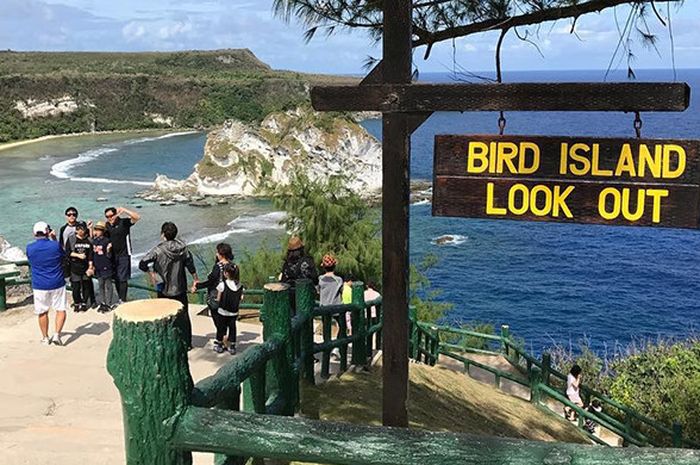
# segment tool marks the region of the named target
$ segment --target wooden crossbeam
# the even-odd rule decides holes
[[[319,111],[380,111],[386,113],[446,111],[618,111],[624,112],[639,111],[684,111],[690,104],[690,87],[685,83],[525,83],[501,84],[388,84],[353,86],[318,86],[311,89],[312,106]]]

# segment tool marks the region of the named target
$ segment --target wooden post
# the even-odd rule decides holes
[[[352,304],[358,307],[352,311],[352,334],[354,338],[352,350],[352,358],[351,363],[357,366],[366,366],[368,357],[367,340],[367,322],[365,309],[364,288],[364,283],[360,282],[353,282],[352,287]]]
[[[296,296],[297,314],[303,317],[307,318],[307,322],[301,330],[300,337],[301,350],[305,355],[302,364],[302,376],[304,380],[312,385],[315,385],[314,359],[313,346],[314,341],[313,326],[313,310],[315,303],[315,295],[313,283],[309,279],[297,280],[296,287]]]
[[[551,362],[551,355],[546,352],[542,354],[542,371],[541,375],[542,379],[542,383],[546,386],[550,386]]]
[[[191,464],[191,453],[171,450],[167,443],[172,432],[173,424],[170,420],[185,409],[188,404],[193,385],[188,363],[187,348],[183,341],[182,318],[177,317],[183,311],[181,303],[170,299],[152,299],[124,303],[115,313],[113,324],[113,338],[108,351],[107,368],[121,394],[123,413],[127,465],[180,465]]]
[[[6,279],[4,278],[0,278],[0,312],[4,311],[7,309],[6,298]]]
[[[509,350],[509,346],[508,344],[510,336],[509,325],[502,325],[501,328],[502,351],[504,353],[506,360],[511,360]]]
[[[383,371],[383,424],[387,426],[408,427],[407,403],[408,391],[408,297],[409,275],[409,218],[410,196],[410,129],[407,115],[384,113],[383,118],[382,146],[383,150],[383,179],[382,212],[384,318]],[[383,3],[383,61],[382,75],[384,83],[410,83],[412,72],[412,0],[394,0]]]
[[[284,401],[284,408],[282,413],[286,415],[293,415],[298,401],[298,381],[293,372],[293,343],[291,335],[290,286],[285,283],[269,283],[264,285],[264,295],[263,306],[260,312],[260,318],[263,324],[263,339],[266,341],[273,337],[277,337],[285,341],[284,347],[272,361],[274,369],[270,373],[270,383],[277,388]]]
[[[535,404],[539,404],[541,399],[541,392],[539,388],[541,381],[541,372],[538,367],[532,366],[530,373],[529,379],[531,391],[531,395],[530,402]]]
[[[678,422],[674,422],[672,426],[673,436],[672,435],[673,447],[676,448],[682,448],[682,425]]]

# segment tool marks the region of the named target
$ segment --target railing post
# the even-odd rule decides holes
[[[682,448],[682,426],[678,421],[674,422],[672,428],[673,434],[672,439],[673,443],[673,447],[678,448]]]
[[[367,328],[364,293],[364,283],[355,281],[352,285],[352,303],[356,308],[352,311],[351,316],[353,342],[351,363],[357,366],[366,366],[368,358],[367,345]]]
[[[542,379],[542,383],[546,386],[550,386],[551,362],[551,355],[546,352],[542,354],[542,374],[541,372]]]
[[[6,297],[6,279],[4,278],[0,278],[0,312],[5,311],[7,308]]]
[[[420,338],[417,321],[417,309],[413,306],[409,306],[409,326],[410,330],[409,339],[409,357],[417,361],[420,361],[420,354],[419,350]]]
[[[509,325],[501,325],[501,336],[502,350],[507,360],[510,360],[509,346],[507,343],[510,337]]]
[[[171,450],[168,445],[174,423],[172,419],[185,410],[189,402],[193,385],[188,363],[187,348],[182,337],[182,303],[168,299],[153,299],[128,302],[120,306],[115,313],[113,324],[113,336],[107,356],[107,369],[120,393],[122,402],[127,465],[180,465],[191,464],[191,453]]]
[[[290,298],[289,285],[285,283],[269,283],[264,285],[264,295],[263,306],[260,312],[260,318],[263,324],[263,340],[267,341],[274,336],[284,341],[283,349],[273,359],[274,368],[270,374],[270,383],[277,388],[284,401],[284,408],[282,412],[285,415],[293,415],[298,402],[298,380],[294,375],[293,368],[293,343],[291,335]]]
[[[541,372],[537,366],[533,366],[530,372],[529,383],[530,381],[531,395],[530,402],[535,404],[539,404],[541,400],[541,393],[539,387],[541,380]]]
[[[315,293],[313,284],[310,279],[297,280],[296,287],[296,295],[297,315],[307,320],[306,321],[299,332],[301,351],[303,355],[302,366],[302,378],[311,385],[315,384],[314,359],[313,345],[314,341],[313,326],[313,311],[315,303]]]

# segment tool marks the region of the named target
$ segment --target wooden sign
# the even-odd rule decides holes
[[[435,137],[433,203],[433,215],[501,219],[590,223],[616,225],[700,228],[700,141],[676,140],[502,136],[439,135]]]

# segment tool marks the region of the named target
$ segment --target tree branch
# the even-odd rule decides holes
[[[520,26],[526,26],[575,17],[630,3],[630,0],[591,0],[586,2],[564,7],[554,8],[511,17],[490,19],[461,26],[449,28],[427,34],[424,30],[422,36],[413,42],[414,47],[430,44],[492,30],[502,30]],[[659,0],[667,2],[678,2],[683,0]],[[642,0],[638,3],[650,3],[652,0]]]

